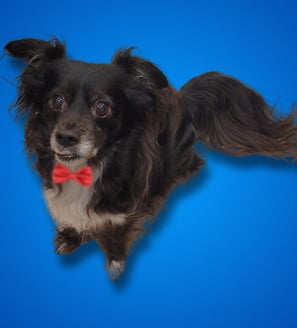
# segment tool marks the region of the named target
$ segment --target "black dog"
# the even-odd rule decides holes
[[[144,219],[155,216],[169,191],[179,182],[198,172],[203,162],[192,148],[199,139],[211,148],[236,156],[259,153],[268,156],[297,158],[297,128],[294,124],[295,112],[279,120],[260,95],[234,78],[214,72],[204,74],[191,80],[178,92],[171,87],[163,73],[150,62],[131,54],[132,49],[117,52],[110,64],[92,64],[66,59],[65,46],[57,40],[45,41],[34,39],[23,39],[8,43],[4,49],[12,56],[26,59],[27,65],[20,77],[19,93],[16,105],[18,114],[27,114],[25,137],[26,148],[30,155],[36,154],[36,167],[44,182],[45,198],[57,225],[56,250],[59,254],[69,253],[94,238],[107,255],[107,266],[111,279],[116,279],[124,269],[124,264],[132,242],[143,229]]]

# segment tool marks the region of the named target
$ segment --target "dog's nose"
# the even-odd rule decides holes
[[[59,144],[65,147],[69,147],[73,146],[78,143],[79,139],[77,135],[74,132],[65,130],[66,131],[60,131],[56,133],[56,139]]]

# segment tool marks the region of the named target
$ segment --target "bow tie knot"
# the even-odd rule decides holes
[[[86,187],[90,187],[92,183],[93,176],[91,167],[90,166],[86,166],[80,169],[75,172],[73,172],[67,167],[63,165],[58,163],[59,164],[56,164],[53,170],[52,177],[54,183],[59,184],[66,182],[70,180],[74,180],[81,185],[85,186]]]

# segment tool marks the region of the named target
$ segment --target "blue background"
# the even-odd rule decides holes
[[[200,175],[174,190],[149,233],[134,247],[124,276],[116,283],[110,282],[104,270],[104,256],[94,243],[87,244],[71,256],[62,258],[55,255],[53,245],[54,227],[43,201],[40,181],[22,150],[23,134],[21,124],[17,124],[7,109],[15,99],[19,68],[6,56],[0,63],[0,127],[1,156],[0,273],[0,327],[148,327],[297,327],[297,218],[296,214],[297,180],[297,167],[287,162],[280,162],[255,156],[247,158],[235,158],[201,149],[207,163]],[[278,103],[278,114],[287,113],[297,98],[297,9],[295,0],[249,1],[214,0],[206,1],[152,1],[145,3],[137,1],[59,1],[39,2],[17,0],[0,2],[1,49],[10,40],[25,37],[49,38],[54,35],[67,42],[69,57],[94,62],[108,62],[116,48],[134,45],[138,47],[137,54],[145,57],[156,63],[167,75],[177,89],[190,78],[209,70],[218,70],[237,77],[258,90],[270,104]]]

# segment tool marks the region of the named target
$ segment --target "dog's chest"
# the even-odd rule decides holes
[[[45,189],[44,194],[49,209],[54,219],[59,227],[70,226],[75,228],[79,231],[93,230],[101,227],[101,226],[109,221],[115,224],[120,224],[124,222],[125,218],[125,214],[119,214],[103,213],[97,214],[91,208],[87,211],[87,206],[93,194],[93,188],[87,188],[78,184],[72,180],[63,184],[62,192],[60,192],[56,185],[53,189]]]

